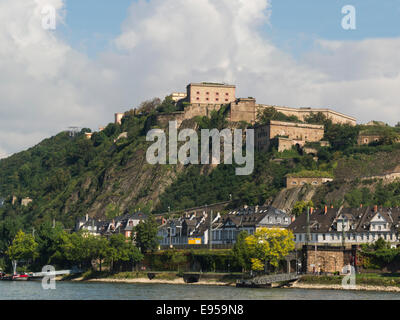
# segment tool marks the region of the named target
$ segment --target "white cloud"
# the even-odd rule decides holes
[[[1,1],[0,7],[0,111],[2,115],[0,122],[1,133],[0,148],[10,153],[29,147],[52,134],[58,133],[71,125],[95,127],[101,124],[107,119],[112,119],[112,109],[108,108],[114,99],[113,94],[107,94],[108,90],[113,93],[112,88],[116,75],[105,67],[99,66],[74,50],[65,43],[58,39],[55,33],[42,28],[42,17],[41,10],[44,5],[53,5],[61,14],[58,18],[58,23],[62,23],[63,0],[27,0],[22,2],[18,1]]]
[[[48,135],[56,133],[71,125],[94,128],[112,120],[113,113],[126,110],[142,101],[156,96],[162,97],[173,91],[183,91],[188,82],[201,81],[222,81],[237,84],[238,96],[255,96],[259,103],[295,106],[326,106],[357,117],[362,121],[377,119],[393,123],[400,121],[400,112],[397,104],[398,98],[400,59],[398,55],[400,39],[373,39],[355,42],[320,41],[318,50],[307,53],[299,62],[278,48],[259,30],[268,24],[271,10],[268,0],[140,0],[132,4],[120,35],[115,40],[115,50],[104,52],[94,61],[73,49],[53,32],[41,28],[41,9],[43,5],[55,5],[60,16],[58,22],[63,24],[64,0],[27,0],[23,1],[3,0],[0,5],[0,111],[3,115],[0,119],[0,151],[10,153],[30,146]]]
[[[380,119],[393,124],[400,119],[400,111],[396,104],[398,97],[400,59],[397,53],[400,48],[400,39],[373,39],[351,42],[322,40],[318,42],[318,50],[306,54],[300,61],[296,61],[288,54],[274,46],[271,41],[263,36],[259,29],[267,24],[271,7],[266,0],[247,1],[235,0],[218,1],[208,0],[154,0],[149,2],[141,1],[132,5],[129,16],[123,26],[123,32],[116,40],[117,47],[124,52],[123,58],[118,54],[107,56],[116,69],[125,69],[118,73],[126,80],[134,74],[138,74],[140,79],[135,85],[139,97],[143,99],[153,94],[161,95],[177,89],[183,90],[186,83],[190,81],[223,81],[237,84],[238,96],[255,96],[260,103],[294,106],[329,107],[356,117],[363,123],[373,119]]]

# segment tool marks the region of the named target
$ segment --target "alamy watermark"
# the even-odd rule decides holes
[[[56,30],[56,11],[55,7],[50,5],[47,5],[43,7],[41,11],[42,17],[42,28],[45,30]]]
[[[245,129],[246,134],[245,155],[243,155],[243,130],[239,129],[224,129],[220,131],[216,129],[209,130],[205,129],[201,129],[201,152],[199,158],[199,140],[197,132],[192,129],[183,129],[178,134],[177,121],[169,121],[168,146],[168,164],[177,164],[179,162],[184,165],[191,164],[220,164],[221,152],[221,137],[224,140],[223,149],[224,164],[233,164],[233,159],[237,165],[244,165],[244,167],[236,167],[236,175],[249,175],[253,173],[254,167],[254,129]],[[167,164],[167,142],[166,133],[160,129],[152,129],[147,134],[146,141],[150,142],[154,142],[148,149],[146,155],[147,162],[150,164]],[[212,141],[211,162],[210,160],[210,138]],[[186,142],[181,146],[178,151],[178,142]]]
[[[347,265],[343,267],[342,272],[343,274],[347,274],[343,277],[342,281],[342,285],[343,289],[356,289],[356,272],[354,266],[350,265]]]
[[[42,282],[42,288],[45,290],[55,290],[56,288],[56,278],[55,280],[56,275],[54,266],[48,265],[47,265],[42,268],[42,276],[43,274]]]
[[[354,6],[352,5],[347,5],[342,7],[342,14],[346,15],[342,18],[342,20],[341,25],[344,30],[356,30],[356,10]]]

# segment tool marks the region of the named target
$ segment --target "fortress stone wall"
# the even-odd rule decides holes
[[[360,134],[357,141],[358,145],[367,145],[373,142],[379,142],[382,137],[381,135],[372,135]]]
[[[288,177],[290,176],[286,177],[286,183],[287,189],[293,189],[291,188],[301,187],[305,185],[308,185],[319,186],[323,184],[334,180],[331,178],[311,178],[313,177],[308,178]]]
[[[255,123],[257,114],[256,109],[256,100],[252,98],[240,98],[230,104],[230,121],[235,122],[237,122],[244,121],[252,124]]]
[[[268,151],[271,145],[273,139],[277,138],[278,148],[279,152],[290,149],[296,145],[303,147],[306,142],[318,142],[322,140],[324,136],[324,126],[322,125],[308,124],[278,121],[271,121],[267,124],[258,126],[255,127],[255,147],[260,151]]]
[[[184,106],[184,112],[158,115],[158,120],[163,123],[173,120],[177,120],[179,125],[184,120],[190,119],[196,116],[209,116],[212,110],[219,110],[222,105],[229,105],[229,114],[228,119],[232,122],[238,122],[243,121],[253,125],[256,121],[258,112],[269,107],[273,107],[278,111],[290,116],[294,115],[301,121],[313,113],[321,112],[334,123],[356,125],[356,119],[350,116],[328,109],[295,108],[257,104],[255,98],[236,98],[236,86],[226,84],[201,82],[203,83],[190,83],[187,87],[186,99],[180,101],[185,101],[190,104]],[[285,125],[290,135],[299,136],[299,138],[291,137],[291,139],[297,139],[301,141],[318,141],[322,139],[318,130],[297,130],[294,134],[290,133],[292,125]],[[184,97],[184,93],[173,93],[172,95],[176,101]],[[120,119],[116,118],[116,122]],[[287,132],[281,128],[280,130]],[[312,138],[316,135],[318,137]],[[289,135],[285,133],[283,135]]]
[[[350,116],[348,116],[339,112],[328,109],[315,108],[294,108],[279,106],[263,105],[259,105],[258,108],[262,110],[264,108],[273,107],[279,112],[281,112],[288,116],[296,116],[299,120],[304,121],[304,119],[312,113],[317,113],[321,112],[323,114],[329,119],[331,119],[333,123],[340,124],[347,124],[355,126],[356,124],[356,119]]]

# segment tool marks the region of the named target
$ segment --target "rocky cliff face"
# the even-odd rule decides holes
[[[308,201],[312,199],[316,192],[316,187],[305,185],[305,186],[288,189],[281,190],[272,203],[272,206],[290,213],[293,207],[296,202],[301,200]]]

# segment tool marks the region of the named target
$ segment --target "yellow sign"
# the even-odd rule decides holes
[[[192,245],[195,244],[201,244],[201,238],[189,238],[188,240],[188,244]]]

